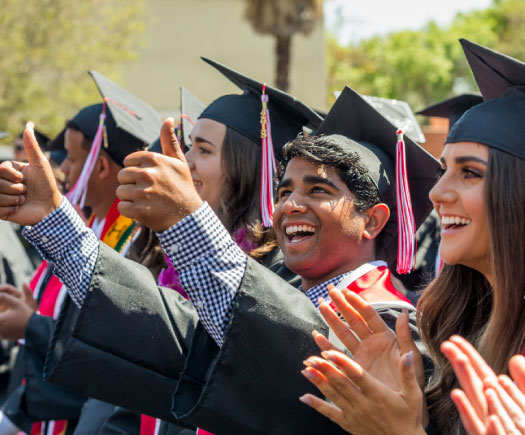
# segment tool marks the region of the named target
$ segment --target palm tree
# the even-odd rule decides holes
[[[246,0],[246,7],[245,16],[252,25],[255,32],[274,35],[275,39],[276,71],[276,86],[282,90],[287,92],[289,85],[288,79],[292,36],[296,33],[301,33],[307,35],[311,33],[318,22],[322,21],[322,0]]]

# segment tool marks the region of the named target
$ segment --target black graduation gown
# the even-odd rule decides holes
[[[313,328],[328,335],[328,327],[308,298],[263,266],[249,259],[239,292],[235,298],[232,317],[220,349],[206,332],[191,304],[172,290],[157,287],[151,274],[144,268],[122,257],[101,244],[96,266],[86,300],[77,316],[61,316],[47,356],[44,372],[48,380],[66,385],[86,395],[149,415],[191,427],[197,426],[216,434],[332,434],[345,433],[339,427],[298,400],[299,396],[307,392],[318,394],[315,388],[299,373],[304,359],[319,352],[311,335]],[[396,318],[395,310],[386,308],[386,317]]]

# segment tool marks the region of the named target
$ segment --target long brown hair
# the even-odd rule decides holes
[[[489,147],[489,160],[486,174],[484,195],[486,212],[489,228],[489,255],[493,279],[493,288],[481,273],[463,265],[445,265],[441,273],[423,293],[418,306],[418,322],[420,331],[435,363],[436,369],[426,394],[431,418],[440,433],[460,433],[462,428],[456,408],[450,398],[450,392],[457,384],[453,369],[439,349],[440,344],[454,334],[461,334],[473,344],[496,373],[506,373],[508,361],[512,355],[524,352],[525,345],[525,161]]]
[[[231,234],[241,228],[246,229],[250,242],[258,247],[249,254],[258,260],[277,245],[274,233],[271,229],[263,229],[260,219],[261,147],[249,139],[232,129],[227,127],[222,149],[221,163],[225,176],[221,198],[217,214],[222,223]]]

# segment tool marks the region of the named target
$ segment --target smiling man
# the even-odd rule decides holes
[[[127,183],[119,190],[120,210],[157,231],[163,248],[176,268],[194,309],[178,295],[156,287],[155,282],[143,268],[117,256],[103,245],[80,266],[82,281],[61,273],[80,309],[80,315],[61,318],[45,369],[51,380],[98,398],[165,419],[201,427],[215,433],[241,434],[340,433],[340,429],[299,402],[297,397],[313,389],[299,373],[302,360],[317,349],[311,335],[313,328],[327,335],[329,330],[317,311],[317,298],[326,295],[328,282],[360,292],[368,299],[384,302],[378,309],[391,321],[404,307],[412,310],[390,284],[387,263],[394,264],[397,250],[393,171],[395,151],[395,128],[353,91],[345,89],[317,132],[326,136],[295,139],[285,149],[287,167],[279,188],[279,203],[274,215],[275,227],[288,267],[302,275],[302,293],[241,252],[209,207],[198,197],[187,163],[177,143],[171,121],[165,122],[161,134],[164,156],[138,152],[128,158],[119,178]],[[41,237],[57,237],[45,232],[45,221],[55,218],[76,234],[76,240],[94,239],[69,210],[69,204],[57,200],[52,185],[39,187],[45,207],[30,198],[9,218],[34,226],[25,234],[38,245]],[[427,197],[438,163],[417,145],[407,140],[409,178],[417,188],[412,191],[416,222],[421,223],[432,207]],[[60,242],[55,252],[45,254],[57,258],[59,271],[70,270],[72,263],[69,243]],[[116,324],[113,328],[103,327],[109,318]],[[15,177],[6,167],[1,176]]]

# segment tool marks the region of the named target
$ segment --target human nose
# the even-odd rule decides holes
[[[446,173],[437,181],[437,182],[434,186],[429,193],[429,197],[433,204],[435,208],[440,204],[451,203],[457,198],[450,180]]]
[[[282,213],[289,215],[303,213],[306,211],[306,205],[301,195],[293,191],[285,200],[281,202]]]
[[[193,158],[194,154],[194,148],[192,147],[185,153],[185,157],[190,170],[194,170],[195,168],[195,163]]]

